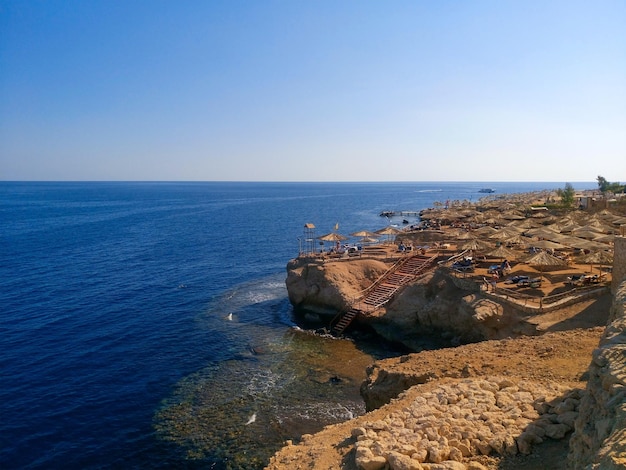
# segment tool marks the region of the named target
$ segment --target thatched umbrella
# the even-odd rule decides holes
[[[507,240],[520,235],[521,232],[513,228],[509,227],[504,227],[492,235],[489,236],[490,239],[499,240]]]
[[[512,220],[523,220],[526,218],[514,212],[510,212],[512,213],[507,213],[502,216],[503,219],[511,221]]]
[[[335,242],[339,245],[339,242],[349,239],[347,237],[335,232],[332,232],[318,237],[316,238],[322,242],[319,243],[323,246],[324,242]]]
[[[582,227],[578,224],[574,222],[572,222],[561,226],[560,231],[562,233],[569,233],[575,230],[581,229]]]
[[[571,239],[572,238],[576,238],[565,234],[557,233],[553,235],[548,239],[552,242],[559,243],[559,244],[566,245],[566,241]]]
[[[578,259],[579,262],[583,263],[590,264],[590,272],[593,272],[593,265],[596,264],[601,266],[604,265],[608,265],[613,263],[613,254],[607,251],[596,251],[588,254]]]
[[[488,250],[492,248],[492,245],[488,244],[488,243],[478,239],[474,239],[467,242],[461,246],[461,249],[465,250],[480,251],[484,251]]]
[[[583,228],[589,227],[590,228],[599,232],[605,233],[609,233],[613,231],[613,227],[612,227],[607,223],[600,220],[590,220],[587,225],[582,227]]]
[[[482,222],[486,224],[493,225],[498,225],[503,223],[503,219],[492,217],[491,217],[484,219]]]
[[[571,234],[576,237],[591,240],[604,236],[606,234],[594,230],[582,228],[571,232],[573,233]]]
[[[521,222],[516,220],[508,223],[507,226],[522,229],[528,229],[535,228],[538,226],[538,222],[530,219],[526,219],[522,221]]]
[[[489,236],[498,233],[498,229],[496,229],[492,227],[487,225],[475,230],[475,232],[481,235],[484,235]]]
[[[544,238],[549,239],[553,236],[558,233],[546,227],[541,227],[539,228],[531,229],[526,232],[526,234],[539,238]]]
[[[501,245],[494,250],[488,253],[486,255],[494,258],[498,258],[501,260],[507,258],[505,259],[516,257],[516,253],[509,249]]]
[[[478,238],[475,234],[471,232],[466,231],[460,234],[461,235],[456,236],[456,239],[461,240],[474,240]]]
[[[593,216],[599,220],[611,221],[620,218],[620,216],[612,213],[607,209],[603,209],[603,210],[599,212]]]
[[[332,242],[343,241],[348,239],[348,237],[342,235],[335,232],[332,232],[318,237],[317,238],[322,241],[328,241]]]
[[[565,247],[564,245],[547,240],[540,240],[536,241],[531,241],[526,243],[530,247],[540,248],[545,249],[564,249]]]
[[[370,244],[375,243],[379,241],[378,239],[379,235],[377,233],[365,230],[361,230],[350,234],[352,235],[350,236],[359,237],[360,239],[360,243],[365,244]]]
[[[609,243],[614,243],[614,240],[616,235],[610,234],[608,235],[604,235],[600,237],[594,239],[595,242],[606,243],[611,244]]]
[[[546,267],[566,266],[567,262],[544,251],[542,251],[532,256],[525,261],[528,265],[532,266],[540,270],[542,276],[543,278],[543,272]]]
[[[521,235],[514,235],[507,239],[506,238],[506,243],[509,244],[526,244],[529,240],[529,238]]]
[[[379,236],[377,233],[365,230],[361,230],[350,234],[351,236],[356,237],[366,237],[375,238]]]
[[[572,236],[561,242],[569,247],[578,249],[583,250],[587,250],[591,251],[596,250],[601,250],[607,247],[600,243]]]
[[[494,240],[507,240],[512,237],[512,235],[502,229],[502,230],[499,231],[492,234],[488,236],[489,239]]]
[[[387,226],[386,228],[380,229],[374,232],[378,235],[387,235],[387,240],[389,241],[390,240],[392,235],[396,235],[402,232],[403,231],[399,229],[391,226]]]

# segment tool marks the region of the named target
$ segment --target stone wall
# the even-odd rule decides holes
[[[575,423],[575,431],[570,442],[569,464],[572,469],[626,469],[626,238],[616,237],[613,273],[614,277],[612,288],[614,299],[608,324],[599,346],[594,352],[589,369],[589,377],[586,390],[579,407],[579,415]]]

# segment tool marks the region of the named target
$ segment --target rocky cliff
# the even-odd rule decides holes
[[[375,259],[356,259],[345,262],[340,261],[324,263],[314,262],[306,258],[299,258],[290,261],[287,266],[287,274],[286,283],[289,299],[296,311],[302,312],[307,311],[322,314],[334,315],[339,311],[345,309],[353,299],[357,297],[362,290],[368,287],[388,270],[391,265]]]
[[[613,294],[530,319],[521,313],[487,301],[478,294],[459,289],[444,273],[433,273],[422,278],[420,283],[407,288],[382,310],[367,320],[381,334],[411,344],[410,337],[415,331],[444,331],[461,339],[485,339],[512,336],[535,329],[535,333],[553,331],[540,336],[498,339],[433,351],[427,351],[378,362],[368,368],[368,378],[361,389],[369,411],[366,415],[338,425],[329,426],[314,436],[303,436],[298,446],[290,443],[273,457],[267,469],[299,468],[396,469],[565,469],[626,469],[626,279],[626,239],[616,237]],[[357,268],[357,273],[346,271],[348,263],[329,263],[322,267],[295,265],[290,273],[290,298],[295,305],[322,309],[321,292],[339,308],[386,270],[386,264],[367,265],[368,274]],[[343,284],[356,275],[360,282],[348,292]]]
[[[401,343],[410,349],[417,351],[423,349],[423,338],[427,336],[444,339],[455,344],[525,335],[537,334],[536,326],[528,321],[528,315],[508,304],[501,304],[459,287],[443,268],[424,274],[417,282],[405,287],[384,307],[358,320],[374,329],[378,334],[391,341]],[[365,289],[384,274],[393,265],[379,260],[365,259],[321,263],[298,259],[288,262],[286,283],[290,301],[298,313],[313,312],[331,317],[348,306]]]
[[[614,265],[621,274],[622,283],[614,283],[614,300],[608,325],[602,337],[598,348],[594,350],[588,372],[589,376],[586,389],[580,404],[579,416],[575,423],[575,432],[571,440],[569,458],[570,466],[575,469],[626,469],[626,280],[624,280],[626,264],[626,238],[616,237]]]

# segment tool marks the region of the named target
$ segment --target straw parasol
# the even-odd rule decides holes
[[[538,227],[539,223],[536,221],[531,220],[533,219],[526,219],[522,221],[521,222],[516,220],[510,222],[505,226],[523,230],[526,229],[530,229]]]
[[[324,241],[334,242],[347,240],[349,238],[335,232],[332,232],[327,234],[317,237],[319,240]]]
[[[527,236],[528,235],[539,238],[544,238],[549,239],[559,232],[557,232],[546,227],[539,227],[541,228],[531,229],[526,232]]]
[[[504,227],[488,237],[491,239],[500,240],[507,240],[516,236],[519,236],[521,232],[515,229],[508,227]]]
[[[607,247],[601,243],[583,239],[572,236],[561,242],[569,247],[578,249],[583,250],[587,250],[591,251],[596,250],[601,250]]]
[[[491,217],[484,219],[482,222],[486,224],[493,225],[497,225],[503,223],[503,219],[492,217]]]
[[[506,240],[506,244],[518,244],[516,245],[522,244],[526,244],[529,240],[529,238],[521,235],[514,235],[507,239]]]
[[[512,235],[508,233],[503,230],[501,230],[489,236],[488,238],[492,240],[505,240],[510,239]]]
[[[474,233],[465,231],[457,236],[456,235],[456,239],[461,240],[473,240],[478,238]]]
[[[575,230],[581,229],[583,227],[578,224],[574,222],[572,222],[561,226],[560,232],[563,233],[569,233]]]
[[[465,250],[480,251],[484,251],[488,250],[492,248],[492,245],[488,244],[488,243],[478,239],[472,239],[461,246],[461,249]]]
[[[600,237],[594,239],[595,242],[604,243],[614,243],[615,235],[611,234],[607,235],[604,235]]]
[[[505,213],[502,217],[503,219],[511,221],[512,220],[523,220],[526,218],[522,216],[515,212],[511,212],[509,213]]]
[[[537,241],[531,241],[527,242],[527,246],[532,247],[546,249],[562,249],[566,248],[564,245],[554,242],[547,240],[539,240]]]
[[[378,235],[387,235],[387,240],[389,241],[390,240],[392,235],[396,235],[402,232],[403,231],[399,229],[391,226],[387,226],[386,228],[380,229],[374,232]]]
[[[498,233],[498,229],[496,229],[492,227],[487,225],[475,230],[476,233],[487,236],[494,235],[492,234]]]
[[[593,265],[596,264],[601,266],[604,265],[608,265],[613,263],[613,256],[610,252],[606,251],[596,251],[588,254],[578,259],[579,262],[589,264],[590,266],[590,272],[593,272]]]
[[[350,234],[351,236],[356,237],[364,237],[375,238],[379,236],[379,234],[366,230],[362,230]]]
[[[500,246],[488,253],[486,255],[495,258],[503,259],[507,258],[512,258],[516,256],[516,253],[509,249],[501,245]]]
[[[543,272],[546,267],[551,267],[566,266],[567,262],[544,251],[542,251],[532,256],[525,261],[527,264],[536,268],[539,269],[543,278]]]
[[[343,241],[348,239],[348,237],[342,235],[336,232],[332,232],[327,234],[317,237],[318,240],[320,240],[320,245],[324,245],[324,242],[335,242],[337,243],[337,247],[339,247],[339,242]],[[323,247],[322,250],[323,252]]]
[[[604,236],[605,234],[597,231],[595,230],[582,228],[577,230],[572,231],[572,235],[576,237],[591,240]]]

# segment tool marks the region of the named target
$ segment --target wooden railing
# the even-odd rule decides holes
[[[448,267],[447,270],[450,276],[463,280],[466,286],[470,283],[477,288],[468,290],[481,291],[485,295],[509,301],[514,306],[527,307],[533,311],[545,311],[547,307],[554,305],[569,298],[572,304],[583,300],[594,294],[607,289],[608,283],[601,283],[588,286],[577,286],[563,292],[556,294],[544,296],[535,296],[523,293],[515,289],[498,286],[495,293],[489,291],[490,285],[484,280],[467,279],[473,277],[472,273],[459,272]]]

